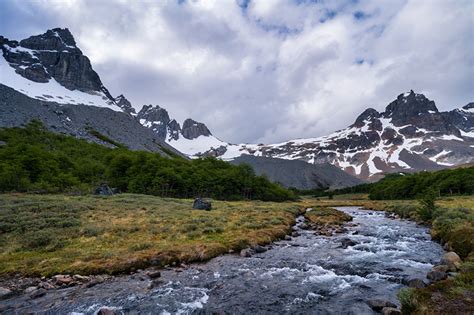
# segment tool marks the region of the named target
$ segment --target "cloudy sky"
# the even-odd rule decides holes
[[[79,0],[50,1],[42,0],[1,0],[0,5],[0,34],[12,39],[21,39],[55,27],[69,27],[82,51],[91,59],[94,68],[113,95],[124,94],[138,110],[144,104],[157,104],[165,108],[180,122],[189,116],[206,123],[217,138],[232,142],[275,142],[296,138],[320,136],[351,124],[359,113],[369,106],[381,110],[400,93],[413,89],[436,101],[439,109],[453,109],[474,100],[474,0],[388,0],[384,1],[340,0],[287,1],[273,0],[205,0],[201,1]]]

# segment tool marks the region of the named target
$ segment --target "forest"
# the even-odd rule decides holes
[[[66,135],[56,134],[46,130],[40,122],[32,121],[24,128],[8,128],[0,129],[0,192],[72,193],[90,193],[96,186],[104,183],[123,192],[138,193],[167,197],[189,198],[200,197],[208,197],[223,200],[231,200],[254,199],[266,201],[275,201],[294,200],[295,194],[261,176],[256,176],[251,167],[246,165],[234,166],[226,162],[212,158],[190,160],[177,156],[163,157],[156,153],[129,150],[123,147],[110,148]]]

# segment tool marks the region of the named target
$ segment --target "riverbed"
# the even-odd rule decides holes
[[[130,314],[276,314],[374,314],[366,301],[379,298],[398,304],[396,294],[408,278],[424,278],[433,265],[438,263],[443,253],[441,246],[431,240],[428,229],[413,222],[386,218],[384,212],[365,210],[355,207],[341,207],[337,210],[347,212],[353,219],[346,232],[330,237],[315,235],[314,231],[301,229],[304,218],[299,216],[295,229],[300,235],[291,239],[274,243],[268,251],[247,257],[231,254],[218,257],[206,263],[190,265],[186,268],[164,270],[160,279],[153,284],[144,272],[116,277],[89,288],[79,286],[47,291],[47,295],[31,300],[26,294],[14,297],[2,302],[15,307],[9,311],[21,313],[32,312],[51,314],[95,314],[101,307],[108,307],[119,313]],[[342,240],[352,240],[349,246],[342,246]]]

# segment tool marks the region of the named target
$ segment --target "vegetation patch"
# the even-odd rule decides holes
[[[129,150],[91,129],[90,133],[102,140],[118,147],[113,149],[68,136],[56,134],[48,131],[38,122],[33,121],[24,128],[10,128],[0,129],[0,140],[7,144],[0,147],[0,192],[70,193],[77,194],[88,193],[100,184],[105,183],[124,192],[146,194],[164,197],[184,198],[207,197],[223,200],[241,200],[250,199],[254,200],[275,201],[296,200],[293,192],[260,176],[256,176],[252,168],[247,165],[234,166],[227,162],[211,158],[188,160],[168,151],[169,157],[163,157],[156,153]]]

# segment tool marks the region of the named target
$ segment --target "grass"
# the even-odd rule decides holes
[[[240,202],[213,201],[213,211],[191,210],[192,200],[180,199],[166,199],[143,195],[123,194],[110,197],[88,196],[6,194],[0,196],[0,276],[19,272],[24,275],[40,275],[49,276],[60,273],[78,273],[82,274],[109,273],[113,274],[153,265],[162,266],[176,262],[202,261],[227,252],[231,249],[236,250],[252,245],[268,243],[287,234],[297,215],[303,209],[299,203],[279,203],[252,201]]]
[[[305,218],[311,223],[313,223],[322,226],[337,225],[341,225],[348,221],[352,220],[352,217],[344,213],[331,208],[323,207],[314,207],[313,210],[304,214]]]

